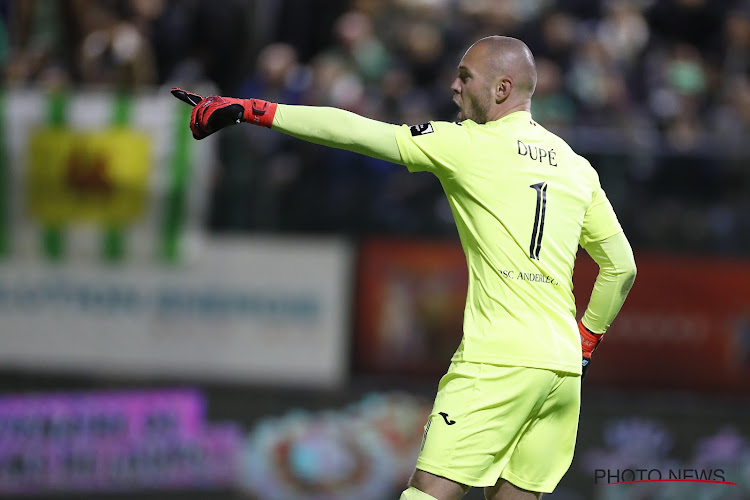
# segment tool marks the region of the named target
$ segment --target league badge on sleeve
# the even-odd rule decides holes
[[[419,136],[427,134],[434,132],[434,130],[431,123],[427,122],[427,123],[417,125],[413,125],[409,127],[412,136]]]

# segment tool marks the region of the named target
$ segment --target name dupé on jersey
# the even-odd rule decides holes
[[[550,166],[558,167],[555,157],[556,154],[554,149],[545,149],[535,146],[527,144],[520,140],[517,140],[518,150],[518,154],[522,156],[527,156],[531,159],[541,163],[546,157]]]

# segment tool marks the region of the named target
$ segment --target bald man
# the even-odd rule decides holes
[[[580,382],[595,349],[625,300],[636,274],[632,251],[594,170],[562,140],[531,119],[530,109],[537,76],[530,48],[515,38],[492,36],[474,43],[459,63],[457,77],[451,88],[460,111],[458,123],[438,122],[398,126],[374,121],[339,109],[283,105],[255,99],[206,98],[175,88],[174,95],[194,106],[190,126],[196,140],[240,121],[263,126],[315,143],[353,151],[406,166],[411,171],[429,171],[438,177],[449,200],[466,257],[469,277],[462,340],[444,377],[440,380],[434,406],[425,428],[415,471],[400,500],[459,500],[470,487],[484,487],[487,500],[530,500],[554,489],[572,462],[580,403]],[[571,279],[579,244],[601,267],[583,319],[576,323]]]

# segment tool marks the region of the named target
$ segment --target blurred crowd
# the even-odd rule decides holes
[[[595,166],[635,247],[722,253],[750,252],[750,10],[749,0],[71,0],[0,0],[0,50],[6,86],[110,85],[119,88],[177,85],[214,91],[237,97],[257,97],[283,103],[334,106],[393,123],[419,124],[431,119],[454,120],[456,112],[449,88],[461,55],[474,40],[495,33],[523,39],[535,54],[540,79],[531,109],[536,120],[565,138]],[[450,212],[438,182],[429,175],[409,174],[402,167],[308,144],[252,127],[235,127],[217,136],[220,165],[215,174],[209,224],[215,231],[332,232],[358,236],[376,234],[456,236]]]

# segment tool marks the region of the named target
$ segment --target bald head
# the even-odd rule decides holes
[[[502,36],[491,36],[479,40],[469,48],[458,66],[458,74],[451,87],[455,95],[453,100],[460,107],[459,120],[470,119],[480,123],[497,120],[508,114],[518,111],[530,111],[531,106],[530,101],[536,86],[537,74],[533,56],[527,45],[518,39]]]
[[[477,48],[483,50],[483,58],[486,62],[489,75],[498,78],[506,76],[512,80],[518,98],[530,99],[536,87],[537,73],[534,58],[528,46],[519,39],[505,36],[490,36],[481,39],[474,44],[469,50]]]

